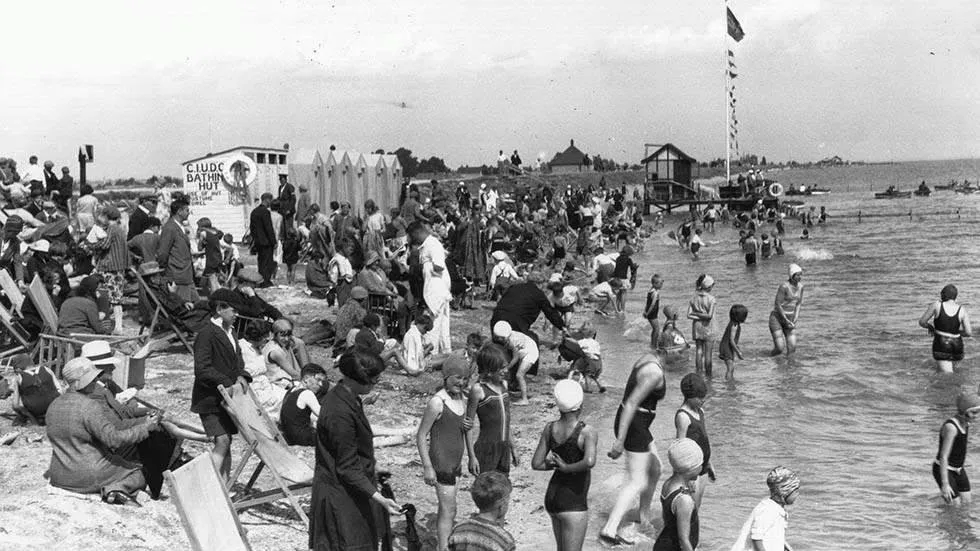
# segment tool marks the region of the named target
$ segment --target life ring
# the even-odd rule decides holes
[[[769,194],[774,197],[778,197],[782,195],[784,191],[783,187],[780,183],[776,182],[770,185],[768,189]]]

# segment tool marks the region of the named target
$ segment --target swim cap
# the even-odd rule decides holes
[[[506,339],[512,334],[513,330],[511,326],[508,322],[504,321],[499,321],[494,324],[493,329],[493,335],[500,338]]]
[[[972,392],[964,392],[958,396],[956,404],[957,404],[957,409],[960,414],[965,414],[970,409],[980,407],[980,395]]]
[[[709,275],[705,275],[701,282],[701,288],[705,289],[713,287],[714,283],[714,282],[713,278]]]
[[[707,393],[707,387],[704,379],[699,373],[689,373],[683,377],[680,386],[682,394],[685,399],[696,398],[704,398]]]
[[[783,499],[796,490],[800,489],[800,481],[798,475],[789,469],[781,466],[777,466],[768,473],[767,480],[767,484],[773,496]]]
[[[665,318],[669,320],[672,319],[677,319],[678,315],[675,308],[671,305],[666,305],[663,310]]]
[[[952,300],[956,299],[958,295],[958,291],[954,284],[946,284],[941,291],[940,296],[942,301]]]
[[[788,269],[789,273],[789,277],[792,278],[795,274],[804,272],[803,271],[803,269],[798,265],[794,263],[790,264]]]
[[[584,399],[584,393],[581,385],[576,381],[569,379],[564,379],[557,382],[554,388],[553,393],[558,408],[561,413],[576,411],[580,409]]]
[[[449,355],[442,365],[443,378],[447,379],[452,376],[457,376],[465,380],[469,378],[470,374],[470,366],[468,361],[460,353],[454,353]]]
[[[689,471],[696,469],[700,469],[703,463],[703,453],[699,445],[692,440],[687,438],[682,438],[673,443],[668,450],[668,459],[675,473]]]

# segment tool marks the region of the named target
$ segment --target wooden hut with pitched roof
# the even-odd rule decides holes
[[[576,147],[572,138],[569,147],[559,154],[558,152],[549,163],[550,170],[555,173],[591,172],[593,170],[592,163],[588,156]]]

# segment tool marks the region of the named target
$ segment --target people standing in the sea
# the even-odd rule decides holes
[[[698,547],[700,532],[700,525],[698,513],[699,506],[690,489],[690,484],[698,478],[704,459],[701,449],[696,442],[687,438],[682,438],[672,444],[668,450],[668,459],[673,469],[673,475],[665,481],[661,494],[662,514],[664,526],[653,547],[653,551],[693,551]]]
[[[972,337],[972,327],[967,311],[955,302],[959,292],[954,285],[948,284],[941,290],[940,300],[932,303],[919,320],[919,325],[928,330],[934,337],[932,348],[933,357],[936,361],[938,370],[945,372],[952,372],[955,363],[963,359],[964,352],[963,337]]]
[[[651,278],[651,287],[647,294],[646,305],[644,311],[644,316],[651,325],[651,335],[650,339],[651,347],[656,348],[660,334],[659,310],[660,308],[660,291],[663,285],[663,278],[658,274],[654,274]]]
[[[719,345],[719,359],[723,360],[726,366],[726,371],[725,380],[734,380],[735,358],[744,359],[740,349],[739,344],[741,329],[741,324],[745,322],[747,318],[748,312],[747,308],[741,304],[736,304],[731,307],[730,312],[730,318]]]
[[[744,241],[741,242],[742,252],[744,253],[746,265],[755,265],[757,261],[757,257],[760,249],[760,245],[758,241],[755,237],[753,231],[749,230],[746,235]]]
[[[701,237],[702,232],[701,229],[696,229],[690,239],[689,248],[690,251],[694,260],[697,260],[699,257],[699,252],[704,245],[704,242]]]
[[[718,217],[718,213],[713,203],[709,203],[703,213],[703,217],[702,221],[705,228],[711,233],[715,233],[715,224]]]
[[[971,485],[964,467],[967,450],[969,424],[980,415],[980,396],[971,392],[960,394],[956,401],[957,413],[945,421],[940,429],[938,451],[932,467],[932,474],[940,489],[941,496],[946,503],[964,505],[969,504],[971,500]]]
[[[616,440],[607,455],[615,460],[625,452],[626,482],[620,492],[606,523],[600,531],[599,538],[601,542],[614,545],[632,545],[632,542],[619,533],[621,520],[633,505],[635,499],[639,496],[639,514],[641,523],[648,523],[652,520],[650,507],[662,467],[650,427],[655,418],[657,405],[666,395],[666,383],[660,357],[650,354],[642,357],[635,363],[626,383],[623,402],[619,406],[614,423]]]
[[[701,449],[703,456],[703,461],[698,477],[692,484],[696,505],[700,507],[706,486],[705,476],[713,483],[717,478],[710,462],[711,452],[710,442],[708,438],[703,407],[707,394],[707,385],[703,377],[696,373],[689,373],[682,378],[680,388],[685,401],[675,414],[674,423],[678,439],[688,438],[696,442]]]
[[[802,268],[794,263],[789,266],[789,280],[781,284],[777,291],[773,310],[769,318],[769,328],[773,339],[774,347],[771,355],[779,355],[785,352],[788,356],[796,350],[796,337],[795,332],[803,299]]]
[[[696,292],[689,303],[688,318],[692,320],[692,337],[695,341],[696,346],[695,353],[695,368],[698,373],[704,373],[710,378],[712,374],[712,354],[714,338],[713,321],[716,303],[716,299],[711,293],[714,283],[713,279],[710,275],[702,274],[698,277],[696,284]]]
[[[760,249],[761,255],[763,259],[770,259],[773,255],[773,250],[772,241],[770,241],[768,233],[764,232],[761,235]]]
[[[597,433],[581,419],[581,408],[584,398],[582,386],[576,381],[564,378],[555,385],[554,396],[560,415],[559,419],[548,423],[543,430],[532,460],[532,468],[536,470],[554,470],[545,495],[545,508],[551,518],[558,551],[581,551],[587,530],[589,513],[588,496],[591,480],[591,470],[596,463]]]
[[[784,220],[786,216],[785,213],[780,213],[775,223],[776,229],[776,233],[780,236],[785,235],[785,231]]]
[[[818,224],[825,224],[827,221],[828,215],[826,211],[826,207],[821,205],[818,220]]]
[[[795,502],[799,495],[800,481],[796,473],[782,466],[777,466],[768,473],[767,480],[770,496],[764,499],[754,508],[749,517],[743,525],[731,551],[768,551],[793,550],[786,541],[787,515],[785,508]]]

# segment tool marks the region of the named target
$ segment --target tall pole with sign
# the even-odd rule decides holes
[[[94,146],[90,144],[85,144],[79,148],[78,156],[79,166],[79,195],[82,186],[87,183],[86,168],[87,164],[94,161]],[[69,218],[71,215],[71,203],[69,200]],[[72,194],[74,197],[74,190],[72,190]]]

